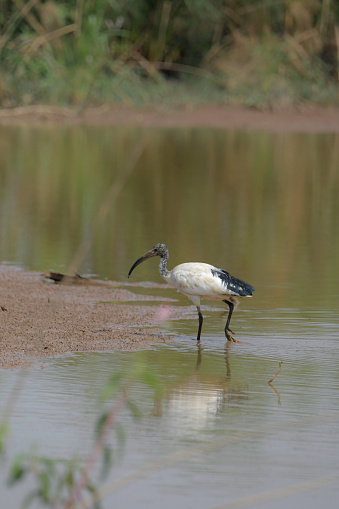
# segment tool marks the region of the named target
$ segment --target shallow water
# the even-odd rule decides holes
[[[78,354],[45,362],[45,369],[31,369],[26,372],[11,421],[12,429],[9,447],[11,454],[24,450],[33,442],[39,445],[39,450],[52,457],[68,457],[77,452],[83,458],[90,449],[93,438],[94,417],[98,411],[98,399],[101,390],[111,374],[139,360],[156,373],[164,390],[161,398],[157,397],[138,380],[133,385],[130,396],[144,415],[137,423],[125,410],[121,413],[119,421],[124,427],[127,436],[124,452],[115,463],[106,485],[107,496],[104,507],[152,507],[209,508],[237,500],[239,505],[226,507],[319,507],[320,500],[327,507],[334,507],[339,494],[339,473],[338,464],[339,446],[338,411],[339,377],[337,362],[339,343],[334,334],[320,338],[323,323],[338,326],[338,318],[333,314],[304,322],[303,333],[291,322],[287,322],[285,332],[275,336],[275,319],[263,332],[249,326],[246,332],[246,342],[226,347],[221,335],[212,335],[198,346],[190,338],[182,336],[172,343],[143,352],[102,354]],[[3,401],[18,377],[16,372],[0,374]],[[5,492],[7,506],[15,507],[21,490]],[[282,369],[271,386],[267,383],[282,361]],[[248,313],[251,323],[256,323],[257,313]],[[213,324],[219,320],[211,315]],[[114,434],[109,441],[115,445]]]
[[[37,270],[77,268],[79,272],[124,281],[131,264],[157,241],[167,242],[170,249],[170,267],[184,261],[205,261],[222,267],[257,287],[253,299],[245,299],[233,315],[232,326],[242,343],[225,347],[223,332],[225,313],[222,305],[204,303],[202,310],[205,317],[200,350],[194,340],[198,326],[194,308],[188,308],[187,318],[163,323],[176,336],[173,342],[141,352],[78,354],[50,360],[26,372],[0,372],[1,411],[12,397],[11,433],[7,446],[8,460],[35,442],[44,455],[55,457],[85,456],[93,441],[93,425],[99,410],[98,397],[109,376],[141,359],[158,376],[165,391],[159,399],[137,379],[131,390],[131,397],[144,414],[136,423],[125,409],[119,417],[127,435],[124,452],[115,462],[108,481],[105,506],[212,509],[216,507],[301,508],[336,507],[339,495],[339,426],[339,372],[337,363],[339,346],[338,291],[339,269],[339,135],[273,134],[269,133],[195,129],[141,129],[47,127],[43,129],[0,127],[0,172],[1,186],[0,259]],[[1,489],[1,507],[17,507],[30,486],[26,485],[13,490]],[[160,281],[155,260],[142,264],[133,274],[133,281]],[[164,295],[176,299],[177,305],[188,305],[187,299],[174,291],[147,287],[134,289],[153,295]],[[267,383],[282,362],[282,369],[271,386]]]

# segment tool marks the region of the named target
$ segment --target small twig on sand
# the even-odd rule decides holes
[[[269,384],[273,382],[273,381],[279,373],[281,371],[282,367],[282,360],[279,364],[279,367],[277,371],[268,382]]]

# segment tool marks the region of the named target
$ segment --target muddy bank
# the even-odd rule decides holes
[[[128,350],[146,347],[153,343],[166,342],[171,338],[160,328],[159,317],[159,306],[146,306],[146,300],[163,300],[173,318],[183,312],[182,308],[171,306],[172,301],[155,297],[136,295],[127,289],[114,287],[114,282],[67,284],[59,284],[48,282],[38,273],[25,271],[12,267],[0,266],[0,368],[13,368],[34,365],[43,365],[43,359],[72,352]]]
[[[162,109],[138,109],[116,104],[105,104],[99,107],[90,107],[80,113],[76,108],[62,108],[50,106],[31,106],[0,110],[0,123],[33,123],[50,122],[57,123],[64,122],[72,124],[126,126],[163,127],[209,127],[224,128],[257,129],[275,132],[283,132],[287,131],[321,133],[339,132],[339,108],[330,107],[326,108],[304,105],[294,109],[266,111],[237,106],[210,104],[196,106],[192,105],[186,105],[179,109],[164,106]]]

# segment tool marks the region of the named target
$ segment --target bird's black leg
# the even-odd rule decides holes
[[[201,313],[200,308],[198,305],[197,307],[199,319],[199,325],[198,330],[197,341],[200,341],[201,332],[203,321],[203,317]]]
[[[225,328],[225,332],[226,330],[230,330],[230,332],[232,332],[229,328],[229,326],[230,322],[234,307],[234,305],[233,303],[229,301],[224,301],[228,304],[229,307],[229,311],[227,320]]]
[[[229,311],[227,321],[225,327],[225,335],[228,341],[237,342],[237,340],[233,337],[233,333],[231,329],[229,327],[230,322],[234,307],[234,304],[230,301],[225,301],[227,300],[223,301],[228,304],[229,308]]]

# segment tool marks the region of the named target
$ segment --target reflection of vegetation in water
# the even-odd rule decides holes
[[[165,101],[179,103],[197,101],[240,101],[252,105],[284,105],[308,99],[325,102],[337,101],[339,21],[338,2],[326,0],[295,0],[264,3],[260,0],[229,0],[144,2],[144,0],[118,1],[99,0],[90,2],[68,0],[43,2],[32,0],[28,2],[0,2],[0,63],[2,70],[0,85],[0,105],[5,107],[42,102],[83,105],[111,100],[140,104]],[[177,85],[163,79],[164,73],[181,78]],[[195,76],[187,84],[182,76]]]
[[[316,293],[331,302],[338,268],[339,240],[338,236],[339,144],[337,135],[251,133],[217,130],[149,130],[143,152],[111,210],[93,232],[93,222],[109,190],[126,164],[126,158],[144,138],[144,131],[109,128],[51,128],[39,129],[6,127],[0,135],[1,231],[0,258],[40,270],[69,265],[84,238],[93,234],[93,240],[79,271],[97,273],[102,277],[125,279],[130,264],[135,255],[156,242],[165,241],[171,249],[170,267],[185,261],[207,261],[253,282],[257,288],[271,286],[269,294],[276,296],[280,305],[292,305],[300,299],[314,306],[316,277]],[[140,279],[157,281],[156,264],[141,267]]]

